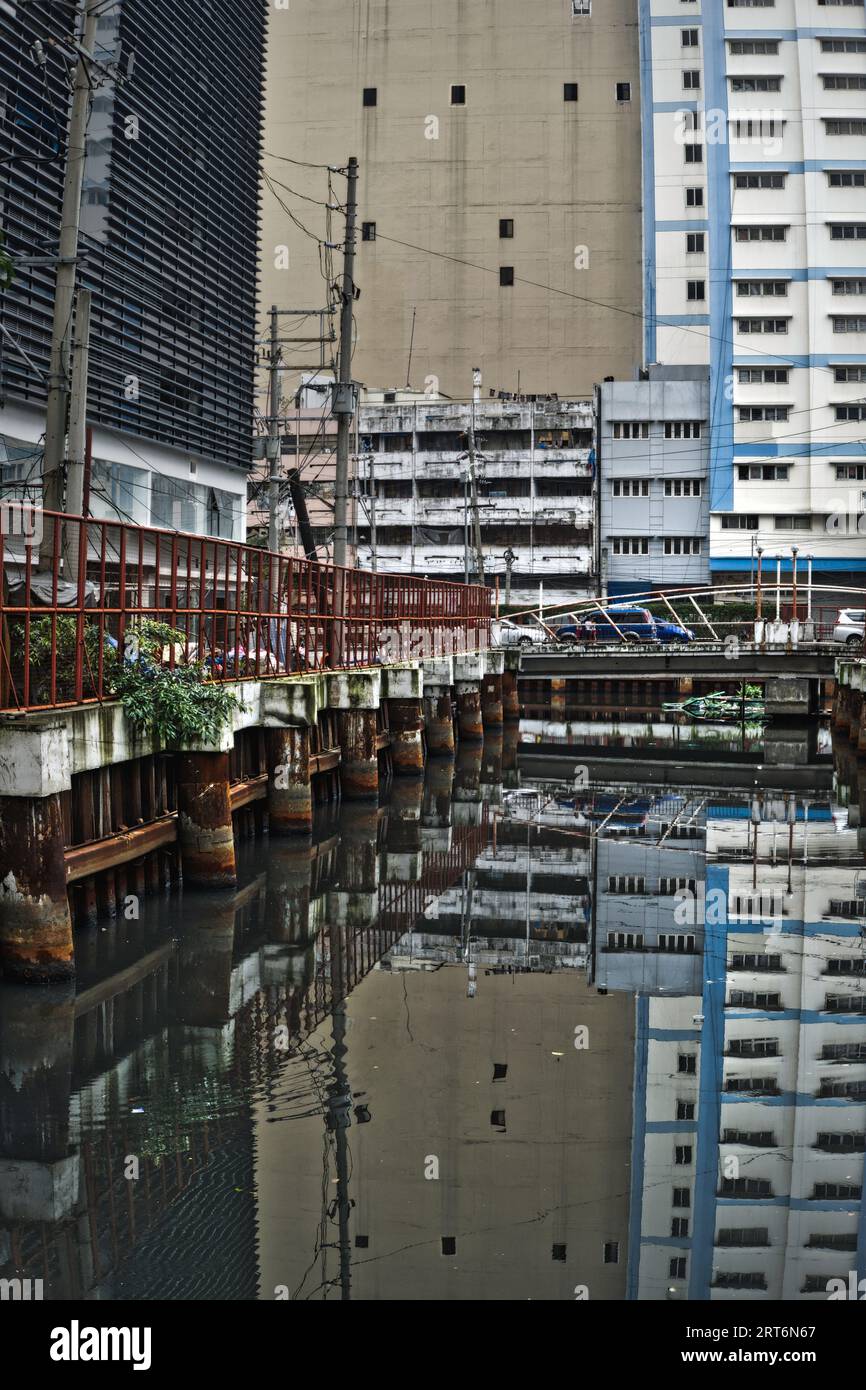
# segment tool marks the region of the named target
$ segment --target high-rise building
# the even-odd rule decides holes
[[[758,545],[791,572],[793,547],[813,556],[817,582],[852,587],[863,583],[866,462],[862,441],[866,376],[866,149],[863,98],[866,87],[866,20],[860,0],[639,0],[642,78],[645,353],[646,363],[709,365],[709,440],[710,565],[713,582],[743,583]]]
[[[205,1],[189,8],[166,0],[114,0],[99,13],[82,198],[78,283],[93,291],[88,412],[94,431],[91,509],[95,515],[232,537],[244,535],[247,476],[252,452],[261,106],[266,0]],[[7,5],[0,41],[4,158],[0,221],[14,276],[2,293],[2,354],[0,358],[0,477],[3,487],[38,497],[69,102],[76,56],[71,29],[74,5]]]
[[[338,275],[343,216],[334,211],[329,239],[326,212],[307,198],[337,204],[345,200],[345,180],[321,166],[343,167],[353,154],[360,163],[355,379],[376,387],[433,386],[454,399],[463,395],[475,366],[496,391],[587,396],[603,374],[631,375],[640,358],[640,148],[638,34],[635,0],[610,0],[594,6],[571,0],[497,0],[496,5],[424,0],[295,0],[271,11],[266,114],[266,169],[272,184],[264,190],[262,304],[317,310],[332,297],[327,273],[329,254]]]

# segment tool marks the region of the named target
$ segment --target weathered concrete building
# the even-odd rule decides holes
[[[423,384],[432,376],[450,397],[464,394],[476,365],[497,390],[584,396],[604,374],[631,375],[641,353],[640,213],[641,189],[637,9],[634,0],[610,0],[594,9],[565,0],[503,0],[481,6],[460,0],[293,0],[291,7],[271,9],[266,116],[266,170],[281,186],[264,190],[261,304],[315,309],[329,300],[328,257],[315,238],[342,243],[341,218],[335,211],[328,239],[326,213],[297,195],[343,202],[346,180],[334,174],[329,197],[326,165],[343,167],[351,154],[360,161],[357,332],[353,369],[356,380],[383,385]],[[290,220],[278,197],[313,234],[312,238]]]
[[[515,604],[537,603],[541,585],[545,601],[554,602],[592,594],[594,579],[594,494],[592,446],[593,413],[591,400],[506,400],[450,401],[403,392],[369,393],[361,408],[359,469],[362,503],[359,513],[359,560],[365,566],[372,559],[374,526],[376,557],[381,569],[455,580],[478,574],[470,467],[474,456],[478,519],[486,582],[500,582],[502,596]]]

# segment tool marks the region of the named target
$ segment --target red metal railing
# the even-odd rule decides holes
[[[134,654],[134,634],[142,619],[167,623],[182,635],[155,658],[172,667],[192,660],[204,663],[210,678],[224,681],[347,668],[487,648],[494,595],[485,587],[349,569],[280,555],[229,540],[25,509],[12,536],[8,525],[0,528],[0,710],[35,710],[110,697],[109,667],[118,659]]]

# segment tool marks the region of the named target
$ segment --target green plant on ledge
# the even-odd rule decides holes
[[[216,742],[235,709],[243,707],[240,698],[224,685],[209,679],[206,667],[199,661],[178,664],[173,669],[160,663],[165,648],[186,643],[184,633],[167,624],[141,618],[125,635],[123,660],[114,654],[108,677],[109,689],[120,700],[127,717],[134,726],[155,736],[166,746],[185,746],[195,741]]]

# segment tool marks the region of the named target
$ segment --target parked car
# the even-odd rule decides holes
[[[493,622],[493,634],[494,646],[526,648],[537,645],[543,645],[547,639],[547,635],[542,627],[535,625],[519,625],[507,619],[501,619]]]
[[[866,619],[866,610],[860,609],[847,608],[839,610],[833,632],[833,640],[853,647],[862,644],[864,637],[864,619]]]
[[[619,642],[621,633],[627,642],[655,642],[667,645],[674,642],[689,643],[696,639],[692,630],[671,621],[656,618],[645,608],[622,604],[609,604],[605,610],[607,617],[600,611],[578,623],[561,625],[557,632],[559,640],[568,642],[581,641]]]

